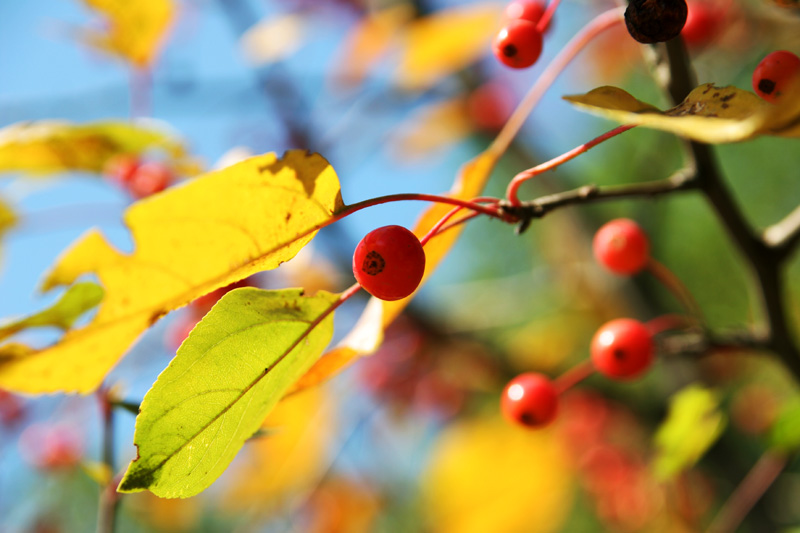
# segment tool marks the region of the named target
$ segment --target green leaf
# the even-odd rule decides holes
[[[800,449],[800,400],[795,400],[785,405],[781,411],[769,434],[769,441],[772,447],[781,451],[788,452],[793,452]]]
[[[240,288],[226,294],[193,330],[179,349],[176,356],[144,398],[136,424],[134,442],[138,449],[138,456],[130,465],[119,487],[120,493],[148,490],[161,497],[190,497],[204,490],[225,470],[245,441],[256,433],[264,419],[286,391],[318,358],[330,340],[333,329],[333,310],[339,296],[322,291],[311,297],[304,296],[301,289],[270,291],[252,288]]]
[[[714,392],[699,385],[693,384],[681,390],[672,397],[668,416],[655,435],[655,443],[657,451],[654,461],[655,474],[664,480],[695,464],[720,436],[726,424],[726,418],[718,409],[720,401]]]
[[[27,328],[52,326],[57,327],[65,331],[71,328],[75,321],[86,312],[99,304],[104,294],[103,288],[94,282],[81,282],[70,287],[55,304],[44,310],[24,318],[0,326],[0,340],[4,339]]]

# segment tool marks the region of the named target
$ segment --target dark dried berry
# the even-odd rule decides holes
[[[625,22],[630,35],[636,40],[642,43],[648,44],[667,41],[679,35],[687,19],[688,10],[685,0],[631,0],[625,12]]]

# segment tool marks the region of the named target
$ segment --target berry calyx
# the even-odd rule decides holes
[[[543,43],[542,33],[537,28],[536,24],[528,20],[516,19],[509,22],[498,34],[493,43],[493,51],[496,57],[504,64],[512,68],[526,68],[534,64],[541,54]]]
[[[771,103],[777,103],[789,87],[794,83],[800,83],[800,58],[792,52],[784,50],[780,50],[771,53],[764,57],[754,70],[752,80],[752,84],[755,91],[760,97]]]
[[[537,373],[524,373],[514,378],[508,383],[503,391],[501,399],[501,409],[505,417],[512,422],[531,428],[538,428],[546,426],[555,419],[558,409],[558,392],[552,381],[545,375]]]
[[[688,10],[685,0],[631,0],[624,14],[626,26],[631,36],[640,43],[649,44],[667,41],[679,35],[687,19]]]
[[[127,187],[136,171],[139,167],[141,163],[137,156],[130,154],[118,154],[109,158],[106,162],[103,168],[103,175],[120,186]]]
[[[621,218],[608,222],[598,230],[593,239],[593,251],[598,262],[614,273],[625,275],[631,275],[640,271],[647,265],[649,258],[649,242],[647,236],[638,224],[631,219]]]
[[[419,239],[409,230],[401,226],[389,225],[374,230],[367,234],[357,246],[353,256],[353,271],[356,279],[363,288],[372,295],[382,300],[392,301],[407,297],[415,291],[422,279],[425,268],[425,253]]]
[[[597,370],[608,377],[619,379],[632,379],[638,377],[648,369],[652,362],[654,349],[651,333],[643,323],[633,319],[624,318],[610,321],[602,326],[595,334],[591,342],[591,360]]]
[[[506,17],[509,21],[518,19],[530,21],[537,24],[542,17],[546,9],[544,2],[536,0],[515,0],[507,5],[504,12]]]
[[[162,163],[154,162],[148,162],[140,165],[129,179],[128,188],[131,194],[136,198],[140,199],[162,191],[170,184],[173,179],[173,175],[170,169]]]

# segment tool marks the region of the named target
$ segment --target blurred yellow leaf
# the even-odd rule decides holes
[[[88,43],[98,48],[122,57],[138,68],[145,68],[154,61],[165,39],[175,15],[175,6],[172,0],[83,0],[88,7],[98,12],[105,20],[105,31],[85,29],[85,38]]]
[[[800,82],[787,92],[781,103],[775,105],[765,102],[753,93],[732,86],[720,87],[707,83],[696,88],[678,105],[663,112],[651,105],[638,100],[622,89],[608,86],[600,87],[582,95],[565,96],[564,99],[584,110],[626,124],[633,124],[666,131],[694,140],[709,143],[724,143],[741,141],[763,134],[800,137]]]
[[[531,431],[511,425],[497,416],[459,422],[444,430],[434,445],[429,466],[423,474],[423,503],[429,522],[429,530],[444,533],[482,533],[492,531],[508,533],[545,533],[559,530],[571,506],[574,476],[563,444],[552,430]]]
[[[94,319],[85,327],[69,331],[54,345],[23,357],[8,357],[0,363],[0,386],[15,391],[33,393],[62,391],[87,393],[97,387],[107,373],[141,333],[162,316],[204,294],[260,271],[274,268],[293,257],[314,235],[321,224],[329,221],[342,204],[338,179],[330,164],[319,155],[295,149],[279,159],[273,154],[258,156],[143,200],[130,207],[125,215],[125,223],[130,228],[135,246],[131,254],[122,253],[110,245],[98,230],[91,230],[61,256],[43,284],[44,289],[70,284],[83,275],[95,274],[107,293]],[[0,360],[6,355],[6,346],[0,346]]]
[[[101,172],[108,159],[115,154],[138,154],[155,149],[162,151],[171,158],[173,166],[191,166],[183,143],[162,124],[152,120],[131,122],[117,122],[107,121],[83,124],[75,124],[58,121],[21,122],[0,129],[0,172],[24,172],[40,175],[73,170]],[[0,212],[0,224],[2,224],[2,212]]]
[[[395,37],[401,32],[402,27],[412,19],[414,14],[414,7],[407,3],[400,3],[368,14],[360,20],[348,35],[338,54],[339,58],[335,68],[336,74],[339,80],[351,84],[357,84],[361,82],[368,71],[387,50]]]
[[[717,394],[697,384],[686,387],[678,392],[671,398],[668,416],[656,433],[654,440],[657,451],[653,464],[657,476],[662,480],[670,478],[687,468],[693,466],[720,436],[727,422],[727,418],[719,409],[719,399]]]
[[[297,383],[291,391],[295,392],[325,381],[362,356],[373,353],[381,344],[385,328],[398,316],[411,300],[413,295],[405,299],[389,302],[371,298],[354,328],[350,332],[339,344],[322,356]],[[500,154],[490,149],[482,153],[464,165],[449,194],[453,197],[468,200],[479,196],[490,176]],[[464,226],[458,226],[430,240],[425,246],[426,260],[425,272],[422,283],[428,278],[455,243]],[[449,205],[435,204],[424,212],[414,229],[416,235],[422,237],[444,216],[453,208]]]
[[[288,14],[269,18],[260,22],[245,32],[240,42],[245,57],[252,65],[261,66],[279,61],[294,53],[302,43],[305,31],[306,22],[303,16],[295,14]]]
[[[327,389],[320,387],[295,396],[277,405],[262,425],[268,432],[267,436],[250,440],[246,445],[243,452],[226,475],[231,485],[225,497],[223,505],[227,510],[251,512],[264,515],[281,510],[281,507],[310,491],[318,484],[329,464],[329,451],[337,424],[336,413],[336,402]]]
[[[433,14],[419,19],[409,24],[402,38],[399,65],[395,75],[398,85],[406,89],[415,90],[423,89],[434,84],[440,79],[467,66],[489,52],[491,40],[499,30],[502,6],[495,3],[489,4],[475,4],[444,9]]]
[[[400,124],[394,141],[389,144],[399,160],[425,156],[459,141],[475,130],[473,124],[467,113],[467,103],[465,97],[457,97],[428,105],[423,107],[407,120]]]

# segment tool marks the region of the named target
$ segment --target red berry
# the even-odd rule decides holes
[[[628,379],[635,378],[642,374],[652,363],[654,349],[652,335],[645,325],[636,320],[624,318],[611,321],[603,325],[595,334],[591,343],[591,358],[596,369],[601,373],[611,378]]]
[[[515,423],[531,428],[537,428],[544,427],[555,419],[558,409],[558,393],[552,382],[548,377],[538,373],[524,373],[511,380],[506,386],[502,394],[501,403],[501,409],[506,418]]]
[[[752,80],[753,88],[758,95],[765,100],[772,103],[778,102],[783,93],[794,83],[800,82],[800,58],[791,52],[784,50],[769,53],[758,65],[754,70]]]
[[[492,81],[481,85],[471,92],[467,100],[467,111],[475,126],[484,131],[495,132],[502,128],[514,110],[514,95],[508,86],[498,81]]]
[[[508,20],[514,20],[519,19],[528,21],[537,24],[542,17],[546,9],[544,2],[536,0],[516,0],[506,5],[505,14]]]
[[[595,235],[593,241],[593,250],[597,261],[614,273],[625,275],[635,274],[645,267],[649,259],[649,244],[646,234],[633,220],[623,218],[610,221],[600,228]]]
[[[357,246],[353,258],[353,271],[356,279],[367,292],[382,300],[399,300],[412,294],[422,280],[425,267],[425,253],[419,240],[411,231],[401,226],[391,225],[375,229],[366,235]]]
[[[148,162],[139,166],[130,179],[128,186],[130,193],[136,198],[143,198],[164,190],[169,185],[173,178],[172,172],[168,167],[161,163],[155,162]]]
[[[103,169],[103,174],[111,180],[121,186],[127,186],[136,171],[140,165],[140,161],[137,156],[130,154],[118,154],[109,158],[106,162]]]
[[[708,44],[715,36],[719,30],[724,16],[724,11],[703,1],[687,2],[688,10],[686,22],[681,32],[681,36],[688,45],[698,47]]]
[[[509,22],[498,34],[493,44],[493,50],[496,57],[504,64],[513,68],[525,68],[534,64],[540,56],[542,49],[542,35],[534,23],[527,20],[517,19]]]
[[[37,423],[29,426],[21,433],[19,440],[19,447],[21,455],[31,464],[41,469],[50,470],[66,469],[74,466],[79,462],[83,452],[81,438],[72,426],[64,425],[49,425],[42,423]]]

